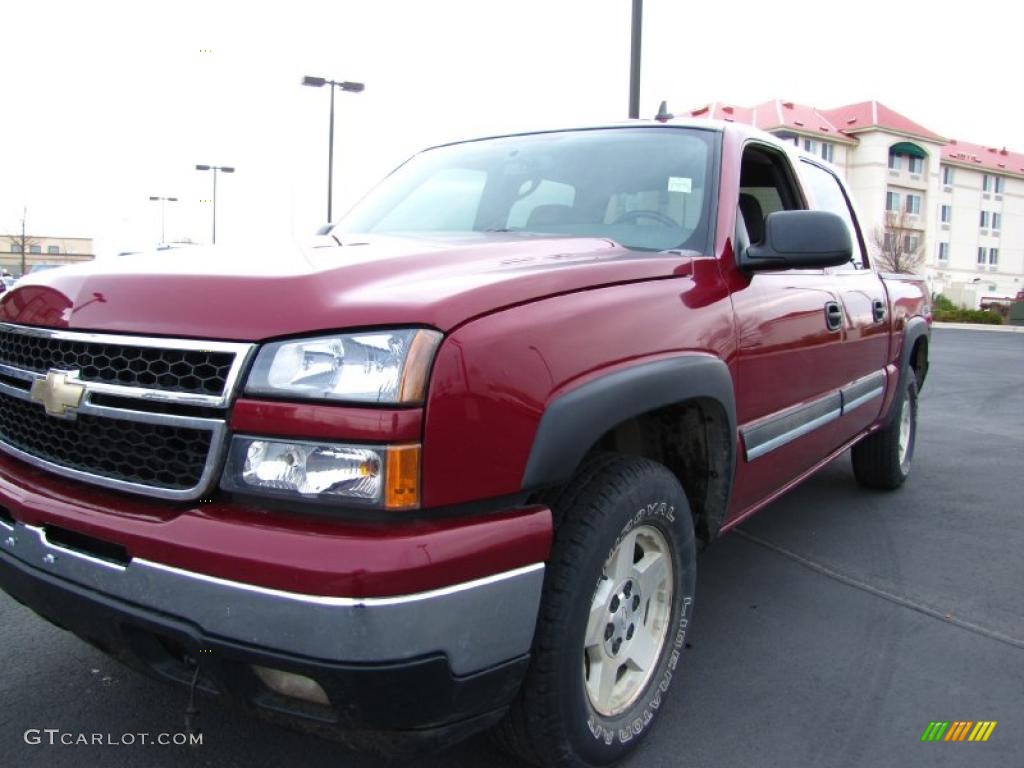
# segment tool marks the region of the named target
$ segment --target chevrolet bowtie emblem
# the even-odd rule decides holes
[[[35,380],[32,385],[30,395],[32,400],[43,404],[46,412],[51,415],[61,417],[73,417],[73,412],[68,413],[68,409],[73,409],[79,406],[86,390],[85,386],[69,380],[78,375],[73,372],[59,372],[50,370],[45,378]]]

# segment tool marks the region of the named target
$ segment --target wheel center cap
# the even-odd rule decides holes
[[[604,634],[604,651],[610,657],[619,656],[629,644],[634,636],[639,622],[639,609],[642,603],[639,587],[631,580],[627,580],[614,591],[607,604],[608,618]]]

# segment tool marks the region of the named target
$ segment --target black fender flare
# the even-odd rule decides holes
[[[924,317],[916,316],[906,322],[903,334],[903,342],[900,360],[900,373],[902,377],[911,368],[911,355],[918,339],[923,336],[930,340],[930,327]]]
[[[905,380],[905,376],[911,375],[911,356],[916,343],[922,336],[930,340],[930,326],[923,316],[915,316],[906,321],[903,332],[903,341],[900,353],[898,372],[900,387]],[[882,422],[887,423],[892,417],[899,398],[894,397]],[[927,372],[927,365],[918,384],[923,384],[924,376]]]
[[[557,397],[548,405],[541,418],[523,475],[522,490],[530,490],[566,482],[598,439],[612,428],[629,419],[659,408],[700,398],[715,400],[722,408],[728,421],[729,434],[728,481],[730,487],[735,465],[736,443],[736,413],[733,383],[728,367],[722,360],[707,354],[687,353],[636,364],[593,379]]]

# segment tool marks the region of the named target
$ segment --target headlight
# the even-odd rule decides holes
[[[347,502],[392,510],[411,509],[419,506],[420,445],[386,446],[366,446],[235,436],[232,442],[221,485],[227,490],[296,499]]]
[[[246,394],[384,404],[415,404],[423,401],[431,363],[442,334],[431,330],[407,329],[343,334],[267,344],[260,349],[245,388]]]

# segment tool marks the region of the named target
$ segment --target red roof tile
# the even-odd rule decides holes
[[[876,128],[886,129],[940,143],[944,143],[946,139],[877,101],[869,101],[843,106],[829,110],[823,110],[823,114],[835,124],[845,133],[854,133],[865,129]]]
[[[691,116],[745,123],[767,131],[791,130],[805,134],[814,133],[834,140],[857,143],[856,132],[874,128],[893,131],[942,144],[941,155],[942,160],[990,170],[996,173],[1010,173],[1024,176],[1024,153],[1009,151],[1004,148],[994,148],[945,138],[876,101],[867,101],[825,110],[776,99],[748,108],[716,102],[690,112]]]
[[[1024,153],[1010,151],[1005,148],[995,148],[952,139],[949,143],[941,148],[941,156],[942,160],[985,169],[998,173],[1011,173],[1017,175],[1024,174]]]
[[[716,102],[692,111],[690,116],[699,117],[705,117],[709,119],[716,119],[753,125],[752,110],[748,108],[725,104],[720,102]]]
[[[856,138],[842,135],[837,127],[815,108],[776,99],[750,108],[716,103],[691,111],[691,116],[742,122],[766,130],[789,129],[806,134],[810,133],[830,137],[835,140],[847,143],[856,143]]]

